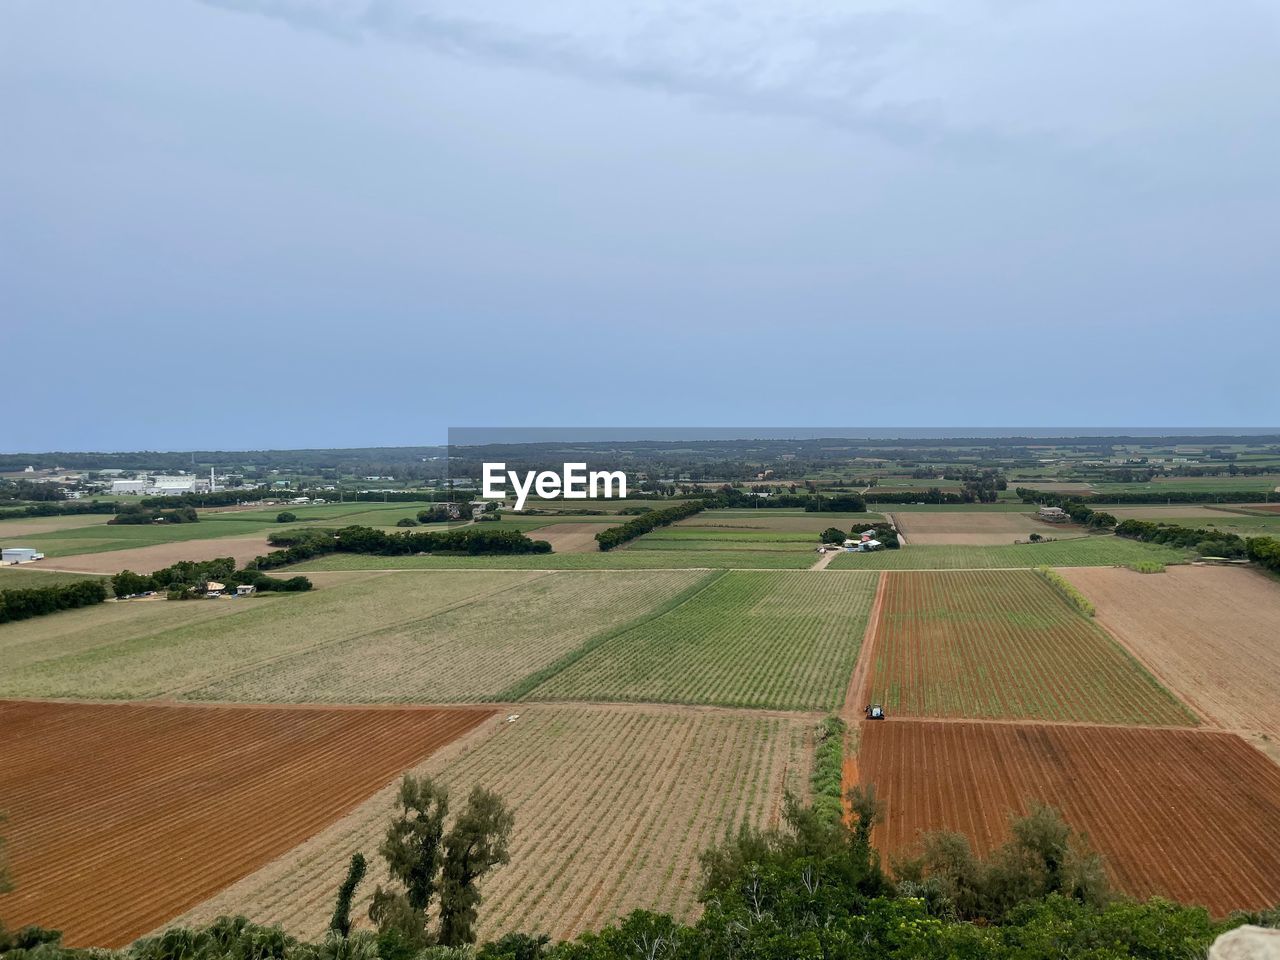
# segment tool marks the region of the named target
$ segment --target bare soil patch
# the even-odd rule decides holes
[[[577,522],[553,524],[528,531],[528,535],[533,539],[547,540],[551,543],[554,553],[573,553],[598,552],[598,545],[594,535],[618,523],[594,523]]]
[[[1121,568],[1072,568],[1059,571],[1095,604],[1097,621],[1122,642],[1168,686],[1210,722],[1224,728],[1280,736],[1280,696],[1276,695],[1280,674],[1280,584],[1255,571],[1211,566],[1169,567],[1163,574],[1141,574]]]
[[[263,535],[222,539],[192,540],[110,551],[53,558],[40,562],[58,570],[106,574],[113,574],[126,569],[146,573],[169,566],[180,561],[202,561],[231,556],[239,566],[273,549]]]
[[[1088,531],[1076,524],[1051,524],[1035,519],[1034,514],[1009,512],[911,512],[898,512],[892,516],[896,526],[905,535],[909,545],[970,545],[989,546],[1026,541],[1033,532],[1047,538],[1064,539],[1086,536]]]
[[[490,716],[492,711],[471,709],[235,708],[149,704],[82,704],[0,701],[0,788],[10,820],[6,828],[16,890],[0,897],[4,919],[16,928],[32,922],[62,930],[69,946],[122,946],[274,859],[355,807],[399,773]]]
[[[1010,812],[1025,813],[1033,799],[1053,806],[1102,853],[1113,882],[1125,893],[1142,899],[1159,894],[1186,903],[1203,904],[1220,917],[1234,909],[1261,909],[1280,901],[1280,849],[1273,840],[1280,834],[1280,769],[1238,737],[1222,732],[891,720],[863,723],[857,771],[863,783],[874,783],[886,812],[872,839],[885,854],[914,852],[921,832],[947,829],[967,835],[976,850],[986,852],[1007,838]]]

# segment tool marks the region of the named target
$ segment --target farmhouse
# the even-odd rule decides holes
[[[206,585],[206,592],[205,596],[208,598],[217,598],[221,597],[226,589],[225,584],[214,581],[209,581]]]
[[[251,584],[241,584],[236,586],[236,596],[240,597],[252,595],[255,591],[255,587]]]
[[[15,547],[11,548],[4,548],[0,553],[0,563],[7,565],[17,564],[36,561],[44,558],[44,554],[37,551],[33,548],[27,547]]]
[[[1070,517],[1062,508],[1051,506],[1040,506],[1038,513],[1039,520],[1052,523],[1064,523],[1069,521]]]

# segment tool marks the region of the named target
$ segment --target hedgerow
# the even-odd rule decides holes
[[[704,508],[703,501],[689,501],[678,505],[642,514],[618,526],[609,528],[596,534],[595,538],[601,550],[606,551],[638,537],[659,527],[666,526],[701,512]]]
[[[1035,572],[1047,581],[1075,607],[1086,616],[1091,617],[1095,615],[1094,605],[1072,584],[1050,567],[1044,566],[1034,568]]]

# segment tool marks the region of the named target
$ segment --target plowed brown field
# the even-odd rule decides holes
[[[1026,541],[1033,532],[1045,537],[1059,539],[1075,538],[1087,535],[1086,529],[1076,524],[1049,524],[1037,519],[1034,513],[1010,512],[949,511],[927,512],[900,511],[892,514],[895,525],[906,538],[907,545],[998,545]]]
[[[959,722],[894,721],[863,722],[857,767],[861,781],[874,783],[885,806],[885,819],[875,832],[874,842],[885,853],[910,852],[922,831],[949,830],[967,834],[976,849],[984,852],[1005,839],[1010,811],[1025,812],[1031,799],[1059,808],[1070,825],[1086,832],[1093,847],[1103,854],[1115,885],[1135,898],[1162,895],[1206,906],[1218,916],[1235,909],[1261,909],[1280,901],[1280,769],[1236,736],[1217,732]]]
[[[217,707],[146,704],[105,705],[0,701],[0,798],[9,818],[7,832],[15,891],[0,897],[0,914],[14,928],[33,922],[61,929],[69,946],[122,946],[305,840],[444,744],[483,722],[492,712],[473,709],[434,709]]]

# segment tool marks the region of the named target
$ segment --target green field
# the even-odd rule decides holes
[[[863,569],[894,570],[1029,568],[1040,566],[1112,566],[1147,561],[1169,564],[1187,562],[1189,552],[1110,536],[1096,536],[1034,544],[987,546],[908,546],[898,550],[884,550],[871,553],[840,553],[832,560],[828,569]]]
[[[639,549],[633,546],[600,553],[578,553],[486,556],[444,555],[385,557],[371,555],[335,554],[310,560],[287,569],[288,573],[329,570],[472,570],[629,570],[664,569],[806,569],[816,561],[816,552],[794,550],[725,550]]]
[[[529,699],[642,701],[803,710],[831,710],[841,703],[859,651],[878,577],[856,573],[734,572],[710,576],[704,588],[661,616],[616,633],[527,692]]]
[[[23,647],[39,658],[0,673],[0,696],[132,699],[181,695],[289,655],[424,620],[449,607],[503,590],[537,576],[529,573],[471,572],[438,574],[428,578],[419,574],[355,575],[306,594],[260,595],[249,599],[177,602],[155,601],[116,603],[5,625],[0,630],[0,649]],[[118,629],[100,630],[100,623],[119,623]]]
[[[44,587],[96,578],[94,574],[60,573],[9,565],[0,567],[0,590],[22,589]]]
[[[196,699],[280,702],[464,702],[500,698],[505,690],[572,653],[597,635],[630,623],[665,602],[669,602],[707,575],[697,571],[658,571],[619,576],[608,572],[562,572],[535,574],[493,574],[419,573],[394,575],[395,595],[387,601],[413,610],[413,597],[440,595],[439,580],[446,591],[460,578],[506,577],[508,586],[401,624],[369,632],[357,619],[348,621],[353,639],[319,647],[207,685],[189,694]]]

